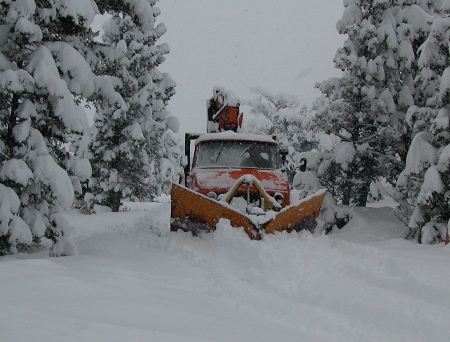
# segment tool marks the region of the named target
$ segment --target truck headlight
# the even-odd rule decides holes
[[[216,200],[217,200],[217,194],[214,192],[210,192],[205,195],[209,198]]]
[[[285,199],[283,195],[280,193],[275,193],[274,197],[276,201],[280,204],[283,204]]]

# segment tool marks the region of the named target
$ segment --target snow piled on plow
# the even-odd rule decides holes
[[[170,203],[162,203],[123,213],[107,213],[88,216],[71,211],[65,214],[73,228],[72,234],[77,242],[80,255],[63,258],[47,258],[48,250],[0,258],[0,282],[3,288],[0,303],[0,341],[17,341],[181,341],[450,341],[450,331],[447,326],[450,321],[450,278],[447,268],[450,249],[444,246],[420,246],[402,239],[405,229],[388,208],[357,210],[348,225],[330,235],[315,235],[308,232],[267,234],[262,241],[251,241],[243,230],[232,228],[226,220],[220,220],[216,232],[195,237],[188,233],[169,231]]]

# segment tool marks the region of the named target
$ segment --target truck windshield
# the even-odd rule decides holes
[[[243,168],[274,169],[281,168],[281,159],[276,145],[264,142],[252,141],[229,141],[215,140],[201,142],[197,147],[197,151],[196,160],[194,166],[199,167],[210,167]]]

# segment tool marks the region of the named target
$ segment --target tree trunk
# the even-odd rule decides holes
[[[358,194],[357,203],[356,201],[357,206],[365,207],[367,203],[367,197],[370,189],[370,185],[366,183],[363,183],[358,189]]]
[[[105,201],[108,207],[109,206],[113,212],[118,212],[120,208],[121,205],[122,193],[121,191],[116,192],[111,190],[108,195],[108,197],[106,201]]]
[[[346,182],[343,187],[343,193],[342,204],[345,205],[350,205],[351,193],[351,191],[352,187],[350,182]]]

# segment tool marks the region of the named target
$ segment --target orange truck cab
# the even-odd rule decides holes
[[[207,133],[199,136],[195,142],[195,149],[191,168],[186,174],[186,187],[196,192],[216,200],[228,192],[238,179],[250,176],[255,182],[260,184],[265,191],[283,207],[290,206],[290,187],[287,174],[282,169],[282,159],[277,142],[271,138],[250,134],[242,134],[229,131],[220,133]],[[234,194],[235,198],[244,198],[247,203],[251,202],[253,207],[263,207],[262,199],[258,190],[258,184],[253,184],[245,183],[240,186]]]

